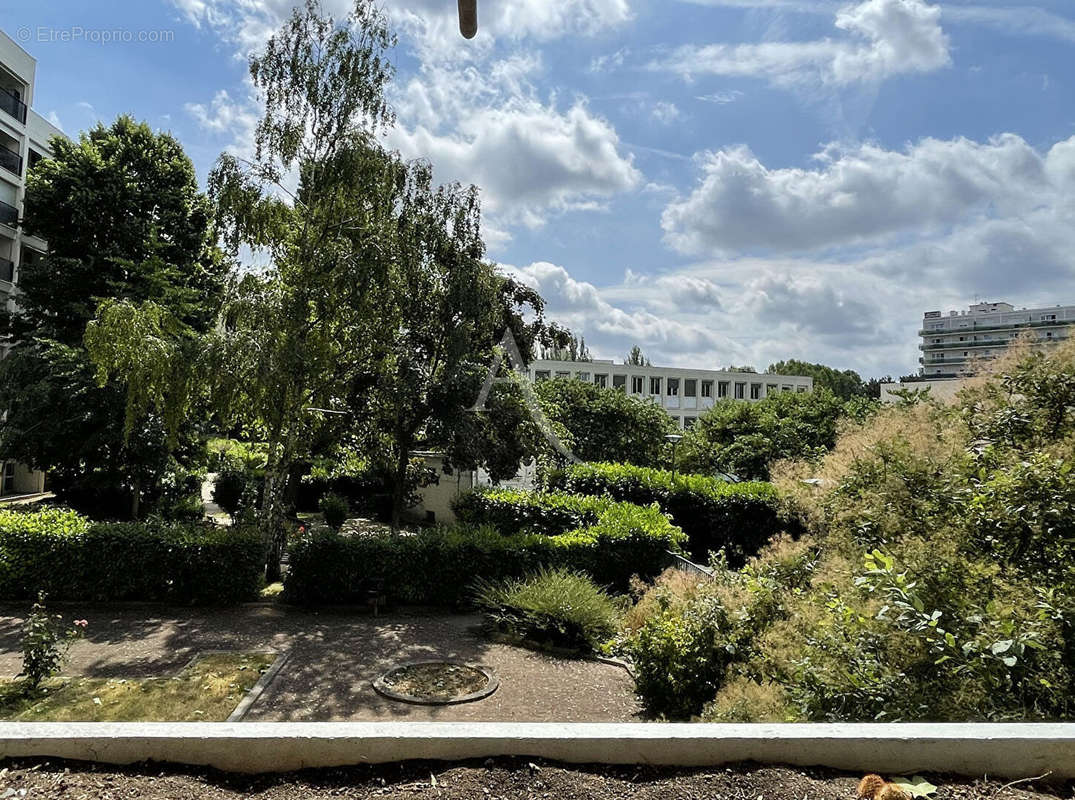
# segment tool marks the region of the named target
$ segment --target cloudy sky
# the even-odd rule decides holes
[[[904,374],[917,369],[917,331],[923,310],[963,308],[977,297],[1026,305],[1075,303],[1075,15],[1071,0],[562,0],[479,0],[481,33],[468,43],[456,33],[455,0],[384,0],[400,36],[393,99],[399,122],[388,141],[407,156],[431,158],[441,179],[473,182],[482,187],[490,257],[541,289],[554,316],[584,335],[595,356],[620,359],[636,343],[658,364],[707,367],[797,358],[856,369],[865,375]],[[126,111],[178,136],[204,176],[221,149],[245,146],[254,120],[244,61],[288,12],[294,0],[6,0],[2,27],[39,60],[36,107],[70,134]],[[88,31],[170,31],[171,42],[103,42]],[[342,12],[348,0],[323,0],[327,8]]]

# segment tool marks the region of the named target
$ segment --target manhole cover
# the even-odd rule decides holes
[[[499,682],[490,669],[456,662],[438,661],[410,662],[396,666],[374,681],[373,686],[378,693],[390,699],[409,703],[429,705],[449,705],[477,701],[489,696],[498,688]]]

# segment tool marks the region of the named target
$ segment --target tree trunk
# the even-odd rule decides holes
[[[130,511],[131,519],[136,522],[139,519],[140,507],[141,483],[140,479],[135,479],[132,483],[132,494]]]
[[[408,466],[409,462],[409,448],[401,443],[396,465],[393,483],[393,500],[391,525],[394,532],[398,533],[401,528],[401,519],[403,510]]]

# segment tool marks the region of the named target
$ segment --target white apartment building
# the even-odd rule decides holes
[[[36,61],[8,36],[0,30],[0,304],[10,307],[15,301],[20,268],[45,255],[46,242],[23,232],[19,224],[23,201],[27,171],[40,159],[51,155],[47,144],[52,136],[63,135],[61,131],[30,108],[33,101]],[[0,463],[0,495],[39,492],[44,488],[44,475],[10,461]],[[0,341],[0,358],[6,353],[5,345]]]
[[[1055,343],[1066,338],[1075,324],[1075,305],[1016,310],[1009,302],[976,303],[966,311],[949,311],[946,317],[939,311],[925,312],[920,332],[921,376],[932,379],[951,379],[973,375],[980,363],[1001,355],[1011,343],[1028,331],[1042,344]]]
[[[785,392],[807,393],[813,390],[813,379],[809,377],[768,374],[618,364],[610,360],[573,361],[536,360],[529,365],[529,377],[536,382],[553,379],[577,379],[603,387],[609,387],[648,399],[662,406],[682,429],[691,427],[700,415],[721,399],[756,401],[770,395]]]

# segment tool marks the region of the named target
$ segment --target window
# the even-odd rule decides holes
[[[791,392],[793,388],[789,385],[783,385],[782,387],[782,391],[785,392]]]
[[[760,399],[761,395],[761,391],[762,385],[757,383],[752,383],[750,386],[750,399],[756,400]]]
[[[697,379],[684,379],[684,396],[693,398],[697,396]]]
[[[549,380],[551,376],[551,372],[546,370],[544,371],[536,371],[534,376],[536,381],[540,382]]]
[[[650,377],[650,395],[660,395],[661,391],[662,379],[658,377]]]
[[[608,374],[594,374],[594,384],[601,388],[607,388]]]
[[[632,376],[632,388],[631,390],[632,394],[642,394],[644,390],[644,378],[641,376]]]
[[[667,392],[668,396],[678,396],[679,392],[679,384],[680,382],[678,378],[669,378],[667,382]]]
[[[570,372],[564,371],[556,371],[556,377],[562,379],[570,378]]]
[[[689,429],[693,427],[696,422],[696,417],[684,417],[684,428]]]
[[[580,380],[588,383],[590,380],[590,372],[577,372],[576,377]]]
[[[30,147],[28,154],[28,167],[31,169],[46,156]]]
[[[713,381],[702,381],[701,386],[701,396],[704,398],[711,398],[713,395]]]
[[[771,395],[777,393],[778,390],[778,386],[774,384],[766,384],[766,396]]]
[[[797,393],[806,393],[807,389],[805,386],[799,386],[795,389]]]
[[[617,389],[621,391],[626,391],[626,375],[613,375],[613,388]]]
[[[740,400],[745,399],[746,383],[736,382],[735,385],[735,399]]]
[[[727,398],[729,394],[729,382],[722,381],[718,383],[718,398]]]

